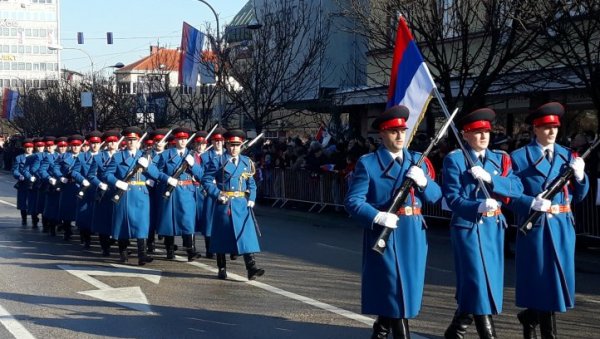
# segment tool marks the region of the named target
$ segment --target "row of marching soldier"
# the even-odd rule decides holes
[[[507,223],[502,213],[502,207],[511,209],[522,227],[516,238],[516,305],[524,309],[517,316],[524,338],[557,338],[555,312],[565,312],[575,306],[575,233],[571,202],[581,202],[589,190],[589,181],[584,171],[585,162],[582,157],[555,142],[564,108],[561,104],[552,101],[530,112],[526,120],[532,127],[535,139],[510,155],[502,151],[488,149],[495,112],[487,107],[461,114],[455,119],[461,148],[449,153],[444,160],[441,186],[436,183],[434,170],[424,162],[422,166],[415,165],[420,155],[405,148],[408,108],[401,105],[390,107],[374,121],[372,127],[379,132],[384,145],[375,152],[360,157],[345,201],[346,209],[364,223],[362,279],[362,313],[377,315],[371,338],[387,338],[390,333],[396,338],[410,338],[408,319],[414,318],[419,314],[422,302],[428,246],[426,236],[427,227],[421,211],[423,203],[437,203],[443,196],[446,207],[451,210],[450,233],[454,257],[457,309],[444,334],[445,338],[465,338],[470,325],[474,322],[479,338],[498,338],[492,316],[502,312],[504,279],[504,239]],[[392,210],[394,195],[406,180],[411,180],[413,189],[398,210]],[[380,235],[387,229],[392,229],[388,241],[383,241]],[[553,186],[557,186],[555,194],[550,194]],[[558,179],[571,178],[566,183]],[[533,219],[531,224],[523,221]],[[373,250],[383,247],[385,251]]]
[[[240,130],[213,129],[210,134],[205,131],[191,132],[188,128],[161,129],[144,133],[139,127],[129,127],[122,130],[93,131],[84,137],[78,134],[58,138],[51,136],[23,140],[24,153],[15,158],[12,174],[17,181],[17,209],[21,211],[22,225],[27,225],[27,215],[31,216],[32,227],[37,229],[41,213],[43,231],[55,236],[58,229],[64,230],[64,240],[71,240],[73,221],[79,231],[81,243],[87,250],[91,245],[92,235],[97,234],[103,256],[110,257],[112,244],[117,243],[120,263],[129,262],[129,247],[134,239],[137,246],[137,264],[144,265],[151,262],[156,251],[155,238],[164,239],[166,259],[175,259],[175,237],[181,237],[189,262],[201,256],[196,249],[196,234],[201,233],[204,237],[207,258],[212,259],[216,255],[219,279],[226,279],[226,253],[233,259],[243,254],[249,280],[263,275],[265,271],[257,266],[254,254],[260,252],[258,227],[253,211],[256,194],[253,162],[240,151],[246,135]]]

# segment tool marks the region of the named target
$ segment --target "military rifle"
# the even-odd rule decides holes
[[[126,174],[122,180],[124,182],[129,182],[133,176],[137,173],[141,166],[140,164],[136,162],[133,166],[131,166],[129,170]],[[126,191],[121,189],[117,187],[116,186],[116,191],[112,198],[110,199],[115,203],[119,203],[122,196],[125,192]],[[149,132],[145,132],[143,136],[139,139],[139,143],[141,144],[143,140],[147,137],[148,133]]]
[[[393,199],[392,204],[387,211],[389,213],[395,213],[406,200],[411,188],[415,183],[413,179],[406,177]],[[448,118],[446,122],[438,132],[434,139],[430,143],[426,150],[422,154],[415,166],[420,167],[425,160],[427,156],[442,138],[446,133],[454,118],[458,112],[458,108],[457,107],[449,118]],[[392,228],[385,227],[380,234],[372,248],[372,249],[382,255],[386,250],[389,238],[393,230]]]
[[[554,179],[545,191],[542,193],[541,198],[551,200],[556,194],[560,192],[563,188],[574,175],[573,169],[567,164],[566,168],[562,174]],[[524,221],[518,229],[525,234],[533,228],[533,223],[545,212],[537,211],[533,211],[525,221]],[[586,159],[591,153],[600,143],[600,138],[597,136],[592,144],[584,153],[581,157],[582,159]]]
[[[172,177],[178,180],[181,175],[190,167],[186,160],[182,159],[180,164],[173,174]],[[169,199],[175,187],[171,185],[166,185],[165,193],[164,191],[163,196],[164,199]],[[215,124],[208,134],[206,138],[207,140],[212,135],[219,124]],[[196,133],[194,133],[187,139],[184,147],[186,147],[191,141],[195,137]],[[192,154],[192,152],[189,153]]]

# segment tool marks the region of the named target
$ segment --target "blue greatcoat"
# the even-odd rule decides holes
[[[28,186],[25,180],[26,179],[20,180],[21,176],[25,177],[25,165],[26,159],[32,155],[28,156],[24,154],[19,154],[14,160],[12,169],[13,177],[18,181],[16,185],[17,189],[17,209],[26,211],[27,209]]]
[[[37,152],[26,158],[24,169],[25,182],[29,184],[27,208],[27,213],[31,215],[35,215],[39,213],[38,210],[38,193],[40,185],[37,175],[41,162],[43,152]],[[30,181],[32,177],[36,177],[36,181],[32,184]]]
[[[139,170],[133,177],[127,190],[123,195],[120,200],[114,207],[112,236],[114,239],[121,240],[147,238],[149,230],[149,213],[150,202],[148,189],[145,183],[148,177],[156,181],[159,173],[155,165],[151,162],[145,171]],[[132,158],[129,151],[125,150],[117,153],[112,157],[106,169],[106,181],[110,186],[115,187],[116,182],[125,178],[130,169],[136,167],[137,160],[144,155],[138,149]],[[135,181],[136,185],[132,185]]]
[[[572,212],[553,214],[545,213],[533,224],[533,229],[525,235],[519,232],[517,236],[516,247],[516,306],[545,311],[557,311],[564,312],[569,308],[573,308],[575,300],[575,241],[574,218]],[[554,145],[554,153],[551,164],[543,155],[541,149],[535,141],[511,154],[515,173],[521,178],[524,188],[524,195],[518,199],[513,199],[510,206],[518,217],[519,225],[532,213],[530,207],[535,196],[539,194],[557,177],[562,173],[573,157],[570,150],[557,144]],[[589,181],[587,176],[579,183],[573,178],[563,191],[555,195],[551,205],[569,205],[573,202],[579,202],[584,199],[589,189]]]
[[[164,199],[162,195],[165,189],[166,184],[160,181],[156,181],[153,187],[149,187],[150,203],[150,226],[149,230],[156,232],[158,224],[159,224],[162,211],[162,206],[164,202]],[[159,153],[152,149],[150,157],[152,158],[152,162],[156,165],[159,158],[159,155],[163,152]]]
[[[200,224],[200,230],[204,236],[209,237],[212,235],[213,223],[213,217],[216,205],[217,205],[216,199],[208,195],[204,198],[204,205],[202,211],[202,221]],[[224,149],[222,154],[218,154],[212,149],[201,155],[201,163],[204,169],[204,173],[206,173],[210,167],[215,168],[220,165],[221,157],[224,157],[226,153]]]
[[[54,221],[57,221],[59,218],[59,205],[60,193],[56,191],[54,186],[50,185],[48,181],[52,176],[51,172],[55,162],[58,157],[58,153],[54,152],[55,153],[46,153],[40,165],[40,169],[38,171],[39,175],[39,179],[43,181],[47,189],[45,194],[46,198],[44,202],[43,211],[42,213],[44,217]]]
[[[84,179],[88,180],[90,184],[83,197],[78,197],[77,201],[78,207],[76,222],[78,228],[91,231],[93,226],[93,214],[96,184],[93,183],[91,179],[96,174],[90,172],[91,166],[93,159],[91,152],[87,152],[81,153],[77,159],[79,171],[73,173],[73,177],[77,185],[77,195],[83,187],[82,183]]]
[[[111,159],[111,154],[107,151],[103,151],[96,154],[90,166],[89,173],[94,174],[88,179],[90,182],[96,189],[94,193],[94,201],[93,218],[92,231],[101,235],[112,235],[112,223],[114,204],[111,199],[115,192],[114,187],[109,185],[106,191],[102,193],[98,186],[102,183],[106,183],[106,170]],[[101,199],[97,201],[96,199]]]
[[[210,197],[216,201],[221,192],[246,192],[246,196],[230,198],[226,204],[216,203],[215,208],[210,247],[210,252],[217,253],[228,253],[243,254],[261,252],[255,223],[252,213],[247,205],[248,201],[256,201],[256,186],[252,172],[254,165],[248,157],[240,155],[237,166],[231,162],[231,156],[227,154],[222,156],[218,162],[210,162],[202,179],[202,183]]]
[[[195,195],[196,187],[193,181],[202,179],[202,170],[199,164],[194,163],[194,165],[178,177],[179,183],[173,190],[169,198],[162,201],[157,207],[161,209],[156,231],[160,235],[168,236],[189,235],[194,234],[195,230],[196,216],[196,206]],[[174,175],[175,171],[185,162],[185,158],[190,152],[185,148],[183,156],[179,156],[177,149],[173,148],[164,151],[159,155],[156,162],[156,166],[160,172],[159,179],[163,184],[162,196],[167,186],[166,182],[169,177]]]
[[[205,202],[207,195],[206,191],[199,181],[195,183],[196,189],[195,193],[196,207],[196,217],[195,232],[202,232],[204,228],[203,224],[204,222],[203,217],[203,213]],[[195,163],[199,164],[202,170],[202,175],[206,169],[200,154],[194,153]],[[200,177],[200,181],[202,180]]]
[[[459,312],[480,315],[498,314],[502,311],[504,267],[504,231],[507,225],[503,215],[493,216],[485,216],[478,212],[478,207],[486,198],[469,171],[469,166],[462,150],[455,150],[445,157],[443,165],[443,190],[445,201],[453,213],[450,225],[451,240],[453,245],[456,280],[456,296]],[[492,183],[486,186],[501,207],[502,203],[498,196],[512,198],[518,197],[522,194],[523,188],[519,178],[513,174],[510,164],[510,157],[502,151],[487,150],[482,164],[478,159],[476,164],[482,167],[491,175]],[[472,150],[467,146],[472,160],[476,158]]]
[[[362,313],[397,318],[413,318],[417,316],[421,307],[428,248],[426,236],[426,225],[422,215],[399,215],[398,229],[392,230],[386,250],[382,256],[371,249],[384,227],[373,223],[373,220],[379,211],[387,211],[392,202],[393,196],[403,183],[405,174],[412,164],[417,162],[419,154],[404,149],[402,165],[393,160],[390,152],[384,147],[380,147],[376,152],[365,155],[360,158],[355,168],[352,182],[345,200],[346,209],[354,217],[358,218],[364,224],[363,243],[362,287]],[[428,176],[428,183],[424,189],[414,189],[402,207],[422,208],[422,200],[434,204],[441,196],[440,186]],[[424,162],[423,169],[428,174],[427,168]]]
[[[80,171],[78,170],[79,163],[70,151],[65,153],[59,157],[53,168],[53,175],[57,180],[61,177],[65,177],[69,181],[63,185],[60,181],[56,184],[60,186],[60,199],[59,203],[60,207],[60,219],[66,222],[70,222],[76,220],[77,208],[77,200],[76,196],[79,189],[73,178],[73,173]]]

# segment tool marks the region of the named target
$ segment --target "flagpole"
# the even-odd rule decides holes
[[[471,156],[471,154],[466,148],[462,141],[461,136],[459,132],[456,127],[453,121],[450,126],[456,138],[460,148],[461,148],[468,163],[470,168],[476,165],[474,161]],[[443,112],[447,119],[449,119],[451,115],[436,86],[434,86],[433,91],[434,95],[440,104]],[[487,199],[491,199],[491,196],[484,183],[480,177],[477,180],[482,191]]]

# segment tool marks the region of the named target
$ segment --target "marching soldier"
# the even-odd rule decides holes
[[[40,167],[41,179],[47,180],[49,186],[48,187],[47,198],[45,202],[43,214],[49,222],[49,231],[51,236],[56,236],[56,227],[61,222],[60,211],[60,190],[57,190],[58,181],[56,177],[54,168],[66,153],[68,148],[67,137],[60,137],[55,139],[57,152],[50,153],[44,158]]]
[[[518,319],[522,325],[525,338],[535,338],[538,323],[542,338],[556,338],[557,332],[554,312],[564,312],[574,307],[575,297],[575,240],[574,219],[571,209],[571,202],[579,202],[584,199],[589,189],[589,180],[584,171],[585,164],[583,159],[567,148],[556,143],[560,119],[564,112],[563,106],[556,102],[550,102],[539,107],[526,118],[527,122],[532,125],[535,139],[527,145],[514,151],[512,155],[515,174],[520,177],[524,187],[524,195],[511,201],[511,206],[521,224],[533,211],[545,212],[534,223],[532,229],[526,234],[518,233],[516,243],[516,305],[526,309],[518,314]],[[540,196],[550,183],[562,173],[568,165],[574,172],[574,179],[550,200]]]
[[[38,228],[39,219],[38,202],[38,195],[40,184],[40,182],[37,177],[39,168],[43,157],[45,145],[43,138],[33,138],[34,148],[34,153],[28,157],[25,163],[25,177],[28,182],[29,187],[28,194],[27,213],[31,216],[33,228]]]
[[[201,177],[200,180],[194,182],[196,189],[195,193],[196,205],[196,211],[195,232],[203,232],[203,210],[205,203],[206,192],[200,182],[201,181]],[[194,159],[196,163],[200,165],[202,169],[202,173],[204,173],[206,169],[201,157],[205,150],[207,146],[207,140],[206,138],[208,134],[206,131],[197,131],[194,139],[195,145]],[[206,256],[209,260],[210,259],[214,258],[214,254],[209,252],[208,249],[206,237],[205,236]]]
[[[159,206],[162,204],[163,200],[162,194],[164,190],[164,184],[160,182],[150,182],[153,184],[149,186],[150,196],[150,227],[148,241],[148,253],[155,253],[155,238],[157,226],[162,211]],[[153,141],[153,149],[148,154],[153,163],[156,165],[158,159],[157,155],[161,154],[165,150],[166,142],[162,140],[169,131],[165,129],[158,129],[150,133]]]
[[[111,159],[118,150],[118,144],[120,133],[116,130],[110,130],[103,133],[102,137],[107,148],[95,155],[90,165],[89,173],[90,175],[89,180],[92,185],[98,188],[93,193],[94,204],[92,230],[93,233],[98,233],[102,256],[106,257],[110,256],[113,211],[114,203],[110,200],[115,191],[106,183],[106,170]]]
[[[254,164],[248,157],[240,154],[242,144],[245,134],[242,130],[232,130],[226,133],[224,137],[227,142],[228,153],[222,156],[216,161],[212,161],[207,164],[207,171],[202,180],[202,184],[211,198],[218,202],[215,207],[213,225],[209,251],[217,254],[218,279],[226,279],[226,253],[237,254],[243,254],[249,280],[253,280],[265,273],[264,269],[257,267],[254,253],[260,252],[258,237],[259,233],[255,219],[253,209],[256,197],[256,185],[253,177],[255,169]]]
[[[114,206],[112,237],[118,241],[120,257],[121,262],[127,262],[127,248],[129,244],[129,239],[136,239],[138,254],[138,265],[144,265],[153,261],[153,258],[147,255],[147,241],[149,229],[150,215],[149,209],[150,201],[146,184],[147,179],[156,180],[159,174],[156,166],[147,159],[139,149],[139,141],[143,131],[137,127],[129,127],[122,130],[127,142],[127,148],[113,156],[107,166],[104,179],[110,186],[123,191],[123,195]],[[134,173],[131,178],[127,178],[128,173]]]
[[[523,188],[518,177],[513,174],[509,155],[503,151],[489,150],[491,124],[495,118],[495,112],[487,107],[459,116],[456,123],[467,143],[466,147],[468,154],[459,149],[450,153],[445,157],[443,167],[443,192],[445,200],[453,213],[450,225],[451,240],[453,247],[457,285],[456,290],[457,309],[454,318],[445,333],[445,338],[463,338],[474,317],[477,332],[480,338],[497,338],[492,315],[501,313],[503,298],[504,256],[504,238],[507,225],[506,220],[501,211],[502,198],[516,198],[522,194]],[[477,181],[481,180],[493,196],[487,199]],[[471,168],[465,157],[473,158],[475,165]]]
[[[58,159],[53,168],[53,176],[60,179],[60,197],[59,201],[60,211],[60,217],[62,221],[62,225],[64,230],[64,240],[70,240],[72,235],[71,222],[76,220],[77,208],[77,194],[79,190],[73,176],[75,173],[80,171],[80,162],[77,158],[80,156],[81,146],[85,138],[79,134],[75,134],[67,138],[71,151],[63,154]]]
[[[85,249],[89,249],[91,244],[91,240],[93,220],[93,213],[97,185],[91,183],[91,178],[97,174],[90,171],[92,162],[94,161],[94,157],[98,154],[102,140],[102,133],[98,131],[91,131],[86,137],[86,141],[89,146],[89,151],[81,154],[78,158],[79,165],[77,167],[80,169],[72,174],[75,181],[79,186],[80,190],[78,194],[84,192],[82,196],[78,196],[78,210],[76,218],[76,224],[80,231],[80,237]]]
[[[377,151],[363,156],[356,165],[352,182],[345,200],[345,206],[349,213],[363,222],[365,229],[363,240],[362,303],[362,313],[378,315],[373,327],[372,338],[387,338],[392,331],[394,338],[411,338],[407,319],[417,317],[421,306],[428,247],[426,237],[426,226],[421,212],[423,201],[434,203],[441,197],[441,189],[433,180],[435,173],[427,160],[421,168],[413,165],[419,159],[420,155],[405,148],[408,110],[405,106],[399,105],[389,108],[372,122],[372,128],[379,131],[383,144]],[[394,194],[407,177],[413,180],[416,186],[412,188],[406,203],[397,211],[390,213],[384,211],[391,205]],[[393,229],[384,253],[380,254],[371,249],[385,227]]]
[[[28,183],[26,180],[25,163],[26,165],[27,158],[32,156],[34,144],[32,139],[28,138],[22,139],[22,146],[25,152],[15,157],[12,169],[13,177],[17,180],[17,184],[15,186],[17,189],[17,208],[21,214],[22,226],[27,226],[27,217]]]
[[[168,260],[174,258],[174,237],[181,235],[183,240],[183,245],[187,250],[188,261],[193,261],[196,255],[194,234],[195,230],[196,208],[194,180],[199,180],[202,176],[202,169],[195,161],[194,157],[186,147],[190,132],[188,128],[175,128],[172,135],[176,141],[176,145],[157,156],[156,166],[160,172],[159,180],[167,184],[162,187],[174,187],[169,197],[163,200],[157,207],[161,209],[157,226],[157,233],[164,237]],[[189,168],[177,178],[173,177],[174,173],[182,166]]]
[[[50,225],[51,221],[45,212],[45,208],[47,203],[47,199],[55,199],[59,196],[50,192],[48,179],[49,179],[48,169],[50,163],[53,163],[56,158],[56,149],[57,147],[55,143],[56,138],[52,136],[46,136],[44,139],[46,150],[43,154],[38,171],[38,176],[40,183],[40,188],[38,202],[38,210],[42,215],[43,232],[46,233],[50,231]]]
[[[211,165],[215,167],[220,163],[221,157],[223,157],[225,153],[224,147],[224,134],[226,130],[222,128],[217,128],[213,133],[210,138],[212,149],[201,154],[201,163],[205,173]],[[213,217],[216,204],[216,200],[210,196],[206,196],[204,200],[204,205],[202,209],[202,216],[200,224],[200,230],[204,236],[205,241],[206,255],[207,258],[213,258],[213,253],[209,250],[210,246],[213,226]]]

